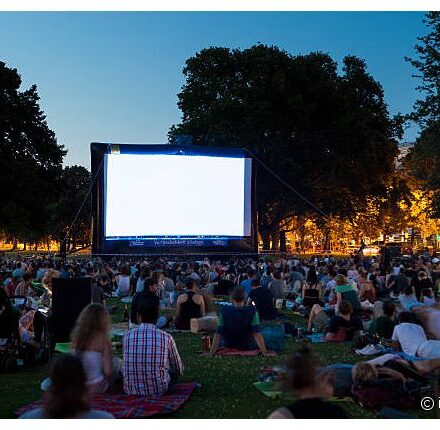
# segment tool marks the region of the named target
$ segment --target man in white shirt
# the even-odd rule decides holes
[[[393,332],[392,339],[396,348],[400,346],[403,352],[409,355],[425,358],[440,358],[440,341],[436,340],[428,340],[422,327],[415,323],[415,319],[414,314],[407,312],[402,312],[400,315],[400,324],[395,327]]]

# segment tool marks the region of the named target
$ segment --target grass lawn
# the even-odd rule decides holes
[[[174,335],[185,366],[183,381],[195,380],[201,384],[201,388],[196,390],[181,410],[174,415],[175,418],[265,418],[274,410],[283,404],[283,400],[271,400],[255,389],[252,384],[256,379],[262,365],[273,365],[283,362],[298,346],[294,339],[286,338],[286,351],[274,358],[256,357],[203,357],[195,354],[201,347],[201,335],[188,333],[178,333]],[[0,374],[0,418],[12,418],[14,410],[40,397],[39,384],[46,375],[46,365],[25,369],[13,374]],[[322,365],[338,362],[353,363],[361,359],[351,351],[351,346],[344,344],[315,344],[314,348]],[[352,418],[374,418],[377,414],[365,410],[354,403],[338,402],[339,405],[345,408]],[[421,418],[435,418],[435,412],[418,411],[410,411]],[[112,317],[114,322],[120,322],[123,308],[119,305],[119,312]],[[297,323],[304,323],[304,320],[292,315],[288,318]]]

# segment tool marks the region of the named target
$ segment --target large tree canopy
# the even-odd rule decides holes
[[[426,189],[433,191],[432,212],[436,217],[440,217],[440,12],[429,12],[426,16],[425,22],[430,32],[425,36],[418,38],[420,43],[415,46],[418,56],[414,59],[407,59],[419,72],[415,75],[421,82],[418,89],[425,97],[416,102],[411,118],[421,126],[422,131],[407,161],[413,175],[424,184]]]
[[[50,212],[57,197],[57,179],[61,172],[63,158],[66,153],[63,146],[57,144],[54,132],[50,130],[46,122],[45,117],[38,104],[39,98],[35,84],[27,90],[20,91],[21,79],[16,69],[10,69],[4,63],[0,61],[0,169],[2,173],[1,190],[2,203],[0,207],[0,229],[6,232],[10,236],[27,241],[34,241],[47,234],[50,228],[48,224],[51,218]]]
[[[393,171],[398,139],[402,133],[401,121],[391,119],[387,110],[381,85],[367,73],[365,62],[350,55],[343,60],[342,74],[338,74],[337,64],[329,55],[318,52],[307,55],[292,56],[276,47],[257,45],[245,50],[221,48],[205,49],[188,59],[183,72],[187,80],[179,96],[178,105],[182,112],[182,123],[171,127],[168,140],[173,141],[180,135],[190,135],[196,145],[243,147],[249,150],[317,206],[328,214],[349,216],[366,206],[366,197],[385,194],[388,174]],[[285,217],[292,214],[302,214],[311,210],[296,195],[283,186],[261,166],[258,170],[258,204],[260,233],[273,233]]]

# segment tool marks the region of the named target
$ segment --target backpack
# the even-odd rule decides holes
[[[415,403],[407,394],[403,389],[402,384],[395,381],[383,380],[385,381],[379,381],[366,385],[353,385],[352,390],[353,396],[363,408],[371,410],[372,409],[379,409],[385,406],[403,410],[412,409],[416,406]]]

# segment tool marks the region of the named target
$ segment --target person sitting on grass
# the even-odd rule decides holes
[[[310,312],[308,323],[308,331],[312,331],[316,333],[324,333],[328,325],[330,319],[329,317],[320,304],[314,304]]]
[[[19,333],[19,323],[20,313],[12,307],[12,306],[5,291],[0,288],[0,339],[5,339],[18,341],[20,336]]]
[[[426,306],[432,306],[436,305],[436,302],[432,289],[428,288],[426,288],[421,291],[421,302]]]
[[[91,394],[95,394],[104,393],[115,384],[120,374],[121,363],[119,357],[112,358],[111,345],[109,338],[109,333],[111,326],[111,322],[109,314],[104,305],[96,303],[92,303],[83,309],[77,320],[72,333],[71,352],[81,358],[87,377],[87,384]]]
[[[328,325],[325,339],[328,341],[341,341],[352,340],[355,334],[363,330],[362,320],[357,316],[353,316],[353,308],[349,301],[344,300],[340,302],[339,309],[339,314],[331,318]]]
[[[31,296],[32,297],[36,295],[35,291],[32,286],[32,282],[33,278],[31,272],[27,272],[23,274],[23,278],[17,286],[14,293],[15,296],[23,296],[27,297]]]
[[[271,419],[312,419],[316,418],[329,419],[348,418],[344,410],[340,407],[327,402],[322,399],[333,395],[333,388],[330,383],[330,372],[318,372],[317,369],[315,359],[310,349],[306,347],[302,347],[299,351],[295,352],[288,362],[286,376],[283,382],[283,389],[299,399],[289,406],[280,408],[274,411],[269,417]]]
[[[87,382],[87,376],[81,361],[78,357],[71,354],[63,354],[54,358],[49,373],[49,377],[51,382],[44,396],[44,403],[42,407],[27,412],[18,418],[25,419],[110,419],[115,418],[111,414],[103,411],[91,410],[90,405],[90,397]]]
[[[362,301],[368,301],[374,305],[375,299],[375,290],[372,282],[368,278],[368,272],[364,269],[359,271],[358,285],[360,290],[359,295],[359,299]]]
[[[368,333],[377,335],[381,338],[387,339],[391,339],[395,325],[394,317],[395,313],[395,304],[392,302],[385,302],[383,305],[383,315],[372,321],[368,329]]]
[[[220,347],[231,348],[242,350],[252,350],[258,347],[264,356],[268,354],[264,340],[260,330],[260,321],[258,313],[255,307],[251,306],[245,306],[245,298],[246,294],[243,287],[236,287],[232,292],[232,306],[223,306],[221,310],[216,333],[214,337],[210,354],[214,355]]]
[[[276,318],[277,314],[276,310],[273,303],[273,296],[271,292],[268,288],[262,287],[257,279],[253,279],[251,285],[252,288],[247,301],[246,305],[248,306],[255,305],[261,320],[272,320]]]
[[[190,320],[193,318],[199,318],[205,316],[205,302],[203,296],[197,292],[197,284],[195,280],[191,278],[187,278],[186,283],[186,293],[179,296],[176,303],[176,308],[175,325],[178,330],[190,330]]]
[[[286,284],[284,280],[282,279],[281,274],[279,270],[275,270],[272,275],[273,278],[271,282],[269,283],[268,288],[272,294],[274,298],[274,300],[283,299],[285,298]],[[248,294],[251,291],[247,291]]]
[[[403,291],[403,293],[399,295],[399,301],[404,310],[409,311],[410,311],[413,306],[417,306],[421,304],[420,303],[415,296],[413,287],[409,286],[407,286]]]
[[[353,313],[357,315],[361,313],[361,307],[359,299],[359,293],[355,285],[350,282],[344,275],[338,274],[335,278],[336,284],[335,288],[335,292],[337,297],[337,307],[339,308],[341,301],[349,301],[353,309]]]
[[[144,299],[150,299],[159,300],[158,293],[158,287],[156,278],[151,277],[144,280],[144,290],[140,292],[135,294],[131,305],[130,320],[130,328],[137,326],[138,322],[138,318],[137,316],[139,303]],[[156,324],[158,328],[164,328],[168,324],[169,320],[166,316],[159,316]]]
[[[164,395],[183,373],[184,367],[174,340],[172,336],[156,327],[156,323],[159,316],[159,298],[150,296],[139,301],[137,307],[137,315],[139,327],[130,330],[124,335],[123,344],[123,362],[122,369],[124,384],[124,390],[127,394],[151,397]]]

